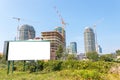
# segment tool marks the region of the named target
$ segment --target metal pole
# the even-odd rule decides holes
[[[23,67],[23,71],[25,71],[26,63],[25,59],[24,61],[23,64],[24,62]]]
[[[12,74],[14,70],[14,61],[12,61]]]
[[[35,61],[36,65],[35,63],[36,69],[36,73],[38,70],[38,61],[36,59]]]
[[[7,74],[9,74],[10,70],[10,61],[8,61],[7,66],[8,64]]]

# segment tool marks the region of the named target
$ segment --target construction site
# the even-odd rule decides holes
[[[20,26],[19,22],[24,19],[17,17],[13,17],[13,19],[17,20],[18,24],[17,30],[17,34],[15,38],[15,40],[27,40],[31,39],[36,40],[45,40],[50,41],[50,58],[51,60],[55,60],[56,58],[56,52],[59,46],[62,46],[64,51],[66,48],[66,40],[65,36],[66,38],[65,29],[66,24],[64,20],[56,7],[54,7],[54,9],[56,12],[60,20],[61,26],[62,27],[57,27],[53,30],[47,31],[42,31],[40,36],[38,37],[37,38],[35,34],[36,34],[34,27],[30,25],[26,24],[24,24]]]

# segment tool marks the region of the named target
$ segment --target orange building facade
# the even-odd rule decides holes
[[[65,46],[65,39],[64,38],[59,32],[55,31],[49,31],[47,32],[41,32],[41,37],[42,35],[43,40],[47,40],[50,41],[51,44],[50,49],[51,47],[50,51],[51,50],[50,54],[50,58],[51,60],[55,60],[56,58],[56,50],[57,50],[59,45],[60,45],[64,48],[65,48],[64,44]]]

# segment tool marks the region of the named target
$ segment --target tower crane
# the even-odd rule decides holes
[[[56,5],[54,8],[57,14],[60,19],[62,26],[62,35],[64,39],[64,50],[65,52],[66,45],[66,41],[64,29],[65,29],[66,24],[63,18],[56,7]]]
[[[97,21],[97,22],[93,24],[93,26],[95,37],[95,42],[96,52],[98,52],[98,46],[97,33],[96,28],[97,24],[101,23],[104,19],[104,18],[101,19]]]
[[[17,33],[16,40],[19,40],[19,31],[20,25],[19,24],[21,20],[25,20],[18,17],[13,17],[14,20],[15,18],[18,22]],[[28,30],[28,39],[31,39],[31,32],[32,31]]]
[[[62,27],[64,29],[66,25],[66,24],[63,18],[56,7],[56,5],[54,8],[61,21]]]
[[[19,25],[21,18],[15,17],[12,18],[15,19],[18,21],[18,25],[17,30],[16,40],[19,40]]]

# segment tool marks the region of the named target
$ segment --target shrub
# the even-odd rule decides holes
[[[101,80],[104,78],[100,76],[102,76],[102,74],[95,70],[63,70],[59,72],[60,76],[61,76],[65,77],[63,76],[68,77],[72,77],[73,80]]]
[[[62,61],[47,61],[49,62],[44,62],[43,67],[44,67],[44,71],[50,72],[51,71],[56,71],[61,70],[61,65]]]
[[[32,72],[36,72],[36,67],[37,69],[36,62],[31,62],[29,68],[30,66],[30,74]]]
[[[37,69],[40,71],[42,71],[44,66],[43,67],[44,61],[37,61]]]
[[[92,79],[95,80],[100,80],[101,79],[100,75],[101,77],[100,73],[95,70],[80,70],[80,72],[79,73],[82,78],[92,80]]]
[[[63,63],[61,65],[61,69],[73,69],[75,67],[73,67],[76,62],[77,64],[77,61],[73,60],[65,60],[67,61],[63,61]]]
[[[51,61],[43,62],[45,61],[30,62],[26,62],[26,66],[25,66],[27,71],[28,70],[31,72],[42,71],[49,72],[53,71],[66,70],[95,70],[101,73],[107,73],[113,64],[113,62],[109,62],[99,61],[95,62],[89,61],[85,61],[71,60],[62,61],[58,60],[49,60]],[[18,61],[18,63],[16,60],[15,64],[16,70],[20,71],[24,71],[23,70],[24,65],[22,61]]]

